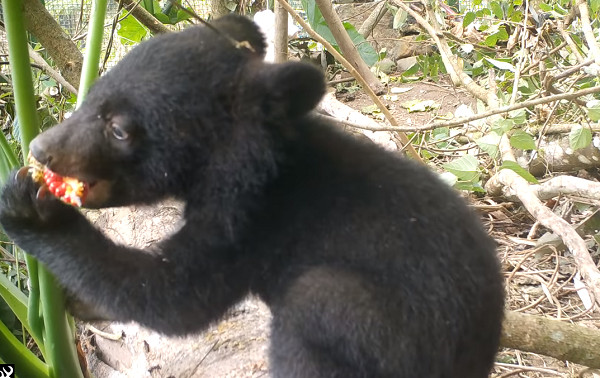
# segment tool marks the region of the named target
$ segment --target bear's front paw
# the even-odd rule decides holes
[[[0,223],[9,235],[33,230],[41,230],[49,228],[61,227],[66,225],[79,216],[77,210],[63,203],[50,194],[45,186],[41,187],[33,181],[25,167],[11,173],[3,190],[0,199]]]

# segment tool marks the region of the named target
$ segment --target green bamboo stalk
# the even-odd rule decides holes
[[[78,93],[77,108],[81,106],[86,95],[92,85],[98,76],[99,65],[101,52],[105,18],[107,6],[107,0],[95,0],[92,5],[91,18],[86,43],[86,50],[84,58],[81,79]]]
[[[42,266],[38,266],[36,260],[30,257],[26,257],[30,273],[30,281],[39,281],[44,323],[44,337],[46,354],[51,376],[55,378],[72,378],[83,377],[78,361],[72,332],[68,325],[67,317],[64,305],[64,296],[62,291],[55,283],[49,272]],[[21,127],[21,140],[23,156],[28,155],[30,141],[39,133],[39,128],[30,67],[27,37],[22,12],[22,2],[18,0],[2,0],[5,27],[9,46],[10,64],[13,80],[16,108]],[[30,324],[34,330],[39,312],[34,303],[30,300]],[[31,273],[37,267],[38,277],[34,277]]]

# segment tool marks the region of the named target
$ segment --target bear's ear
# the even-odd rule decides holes
[[[290,62],[281,64],[269,64],[265,65],[256,79],[265,92],[265,96],[263,105],[268,118],[277,118],[281,117],[294,119],[303,116],[312,110],[320,101],[325,92],[325,80],[322,71],[317,67],[311,64],[296,62]]]
[[[255,23],[246,17],[239,15],[229,14],[211,22],[211,25],[221,32],[225,34],[230,38],[237,42],[248,42],[256,54],[264,58],[266,51],[266,42],[263,34]]]

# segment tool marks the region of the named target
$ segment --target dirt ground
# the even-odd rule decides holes
[[[229,377],[269,377],[267,356],[270,314],[268,308],[255,298],[249,298],[234,309],[226,318],[199,335],[182,338],[166,338],[133,324],[100,324],[95,327],[119,338],[113,341],[98,332],[85,329],[81,331],[81,344],[88,358],[91,371],[99,378],[146,377]],[[497,199],[470,196],[470,202],[480,211],[482,220],[498,244],[498,251],[507,281],[507,309],[556,318],[587,327],[600,329],[600,316],[597,309],[587,310],[575,290],[574,279],[576,268],[570,255],[562,249],[536,249],[536,243],[540,237],[549,237],[517,203],[501,202]],[[158,207],[114,209],[101,213],[91,213],[90,217],[112,237],[119,241],[140,247],[144,247],[156,241],[163,234],[176,230],[181,211],[180,203],[168,202]],[[463,92],[443,83],[416,83],[391,86],[411,89],[399,95],[402,100],[387,100],[389,108],[396,117],[411,125],[425,125],[439,116],[453,112],[461,105],[474,106],[474,101]],[[536,354],[504,349],[499,352],[492,377],[600,377],[600,373],[588,371],[584,367]],[[594,208],[581,206],[567,197],[548,204],[574,224],[590,215]],[[440,106],[435,110],[419,113],[409,113],[399,104],[411,100],[432,100]],[[358,92],[348,104],[357,110],[372,104],[363,94]],[[591,249],[596,262],[600,257],[595,245]]]

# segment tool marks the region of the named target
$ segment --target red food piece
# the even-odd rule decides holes
[[[63,177],[45,168],[43,175],[45,184],[46,184],[50,192],[66,203],[77,206],[81,206],[84,201],[88,191],[88,185],[76,179],[68,177]]]

